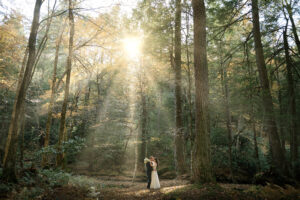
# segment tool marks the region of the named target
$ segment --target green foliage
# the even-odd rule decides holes
[[[45,190],[39,187],[29,187],[31,188],[24,187],[21,191],[17,196],[15,199],[18,200],[30,200],[35,199],[37,198],[43,194]]]
[[[82,188],[89,189],[92,187],[95,187],[96,190],[104,187],[104,185],[96,181],[98,180],[90,177],[84,176],[72,175],[69,180],[69,184],[75,186]]]
[[[67,152],[66,153],[68,157],[69,161],[75,161],[76,155],[81,152],[84,147],[86,147],[85,144],[86,139],[75,136],[74,138],[70,139],[63,143],[63,152]]]
[[[0,185],[0,198],[5,197],[6,197],[6,193],[7,194],[12,190],[13,186],[12,184],[3,182],[1,180]],[[1,167],[0,169],[2,170]],[[1,173],[0,176],[1,178]]]
[[[43,180],[46,183],[51,187],[57,187],[65,185],[68,183],[71,176],[72,175],[61,170],[43,169],[45,170],[40,170],[39,175]]]
[[[174,1],[156,0],[144,0],[138,2],[131,16],[122,16],[118,5],[107,12],[94,17],[82,15],[76,15],[74,44],[76,44],[72,69],[71,85],[66,127],[68,138],[62,145],[62,150],[67,156],[67,168],[82,168],[88,172],[121,173],[126,170],[132,172],[135,159],[135,147],[141,144],[141,123],[142,115],[141,94],[146,98],[146,133],[147,153],[138,157],[153,155],[159,158],[161,174],[174,175],[175,168],[174,159],[174,129],[175,123],[174,72],[172,66],[174,42]],[[257,171],[266,171],[270,168],[271,158],[268,145],[268,135],[265,130],[265,116],[269,114],[262,111],[261,88],[255,59],[250,7],[244,1],[232,0],[207,0],[207,51],[209,70],[209,87],[212,165],[216,175],[224,175],[227,180],[229,173],[228,138],[226,124],[226,106],[229,110],[232,133],[232,150],[233,172],[236,176],[247,177],[248,183]],[[43,148],[53,70],[55,47],[60,27],[67,16],[63,14],[53,18],[53,23],[50,28],[47,43],[37,66],[26,96],[25,109],[24,152],[25,168],[34,163],[39,168],[42,154],[47,154],[52,167],[57,153],[57,144],[60,125],[60,116],[65,83],[64,77],[68,35],[65,29],[59,55],[56,80],[61,82],[55,93],[56,98],[53,108],[53,117],[50,135],[50,143],[47,148]],[[288,147],[290,142],[289,129],[290,115],[287,111],[290,106],[286,76],[285,60],[281,34],[285,25],[280,19],[284,19],[282,1],[260,1],[262,39],[275,112],[281,139],[285,139]],[[0,158],[2,162],[6,136],[8,131],[16,90],[18,75],[26,44],[23,18],[13,10],[10,15],[6,16],[0,26],[0,126]],[[194,111],[194,100],[195,94],[193,62],[193,29],[191,1],[184,1],[182,8],[182,111],[187,162],[189,166],[195,120]],[[134,61],[127,58],[120,41],[131,34],[143,37],[143,46],[140,58]],[[69,175],[61,171],[45,170],[40,173],[52,187],[66,183]],[[291,56],[294,66],[300,65],[293,34],[288,23],[288,33]],[[259,164],[254,155],[253,125],[257,133]],[[31,174],[25,173],[20,182],[34,185],[36,181]],[[38,33],[37,47],[41,43],[44,31],[45,19]],[[81,177],[76,177],[73,182],[80,181],[80,186],[93,184]],[[299,75],[295,66],[294,71],[295,88],[299,88]],[[297,90],[295,95],[298,113],[300,109],[300,94]],[[27,189],[22,192],[30,199],[30,193],[36,194],[40,192]],[[290,150],[286,149],[286,160],[290,161]],[[244,121],[244,129],[240,130],[240,118]],[[223,100],[228,95],[228,106]],[[225,82],[229,89],[225,95]],[[66,9],[62,3],[58,9]],[[19,158],[20,147],[15,155]],[[298,8],[293,8],[293,13],[297,13]],[[300,1],[295,0],[293,7]],[[189,103],[189,91],[192,99]],[[6,191],[6,185],[0,185]]]
[[[70,162],[74,162],[75,159],[77,154],[81,152],[81,151],[85,146],[85,138],[81,138],[77,136],[73,137],[75,138],[70,139],[65,142],[63,142],[62,148],[62,152],[64,152],[67,154],[69,163]],[[50,155],[55,156],[59,153],[57,150],[57,145],[49,145],[51,146],[41,148],[40,150],[35,153],[35,158],[38,160],[41,156],[42,154],[46,154]]]
[[[255,157],[254,143],[251,137],[246,136],[250,134],[246,132],[241,134],[233,136],[232,155],[233,169],[233,173],[237,180],[236,181],[245,183],[246,182],[251,182],[257,172],[266,170],[270,167],[267,161],[266,162],[266,157],[259,146],[259,164]],[[230,172],[229,169],[228,144],[227,130],[220,128],[212,128],[211,131],[212,153],[212,163],[217,179],[221,181],[229,181]],[[259,136],[256,140],[260,141]]]

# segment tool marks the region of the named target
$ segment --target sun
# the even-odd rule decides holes
[[[137,37],[129,37],[124,39],[123,40],[123,47],[126,53],[129,57],[129,58],[134,59],[138,59],[141,53],[141,39]]]

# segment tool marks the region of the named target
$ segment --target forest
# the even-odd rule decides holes
[[[174,199],[267,200],[300,199],[300,153],[299,149],[300,113],[300,0],[102,0],[0,0],[0,200],[70,200],[131,199]],[[157,170],[152,166],[152,175],[157,172],[161,189],[147,189],[146,158],[156,157]]]

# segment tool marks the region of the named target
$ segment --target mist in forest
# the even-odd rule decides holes
[[[282,1],[238,0],[215,1],[193,0],[140,0],[136,1],[48,0],[8,1],[2,0],[0,7],[0,199],[62,199],[141,199],[202,199],[219,199],[223,194],[230,199],[296,199],[299,195],[300,162],[299,151],[299,76],[300,56],[299,24],[299,0]],[[156,182],[160,181],[159,189],[146,188],[154,172]],[[150,178],[147,165],[148,160],[152,169]]]

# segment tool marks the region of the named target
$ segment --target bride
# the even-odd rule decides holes
[[[154,158],[150,163],[150,164],[152,167],[153,168],[151,176],[151,182],[150,189],[159,189],[160,187],[160,185],[157,171],[158,163],[158,162],[157,158]]]

